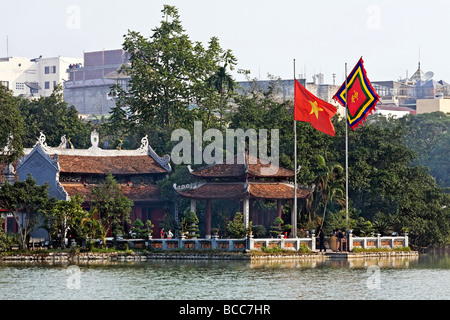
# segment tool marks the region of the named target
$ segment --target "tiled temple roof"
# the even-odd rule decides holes
[[[265,199],[294,199],[294,185],[289,183],[277,182],[260,182],[256,183],[249,183],[249,193],[252,198]],[[313,190],[312,188],[301,186],[297,186],[297,198],[306,198]]]
[[[105,174],[109,172],[112,174],[140,174],[163,173],[167,173],[167,170],[165,169],[152,158],[148,155],[134,156],[111,156],[107,157],[97,156],[60,155],[59,155],[58,157],[58,161],[61,173],[72,173],[95,174]]]
[[[225,160],[223,164],[216,164],[197,169],[191,170],[191,174],[199,178],[235,178],[249,176],[247,177],[266,178],[294,178],[294,171],[281,167],[275,167],[272,163],[265,164],[261,163],[260,159],[246,153],[244,163],[238,163],[239,159],[237,155],[232,159],[232,163],[230,163],[229,159]],[[273,167],[274,171],[273,174],[264,173],[264,169],[269,169]]]
[[[122,185],[121,188],[124,195],[135,202],[144,201],[160,201],[161,192],[158,186],[154,185]],[[95,185],[87,185],[76,183],[63,183],[62,185],[65,191],[71,196],[80,195],[85,197],[83,201],[90,201],[89,197],[92,189]]]
[[[267,199],[294,199],[294,185],[286,182],[263,182],[235,183],[205,182],[207,183],[196,183],[183,186],[174,186],[177,193],[183,197],[195,199],[232,199],[248,197],[250,198]],[[313,190],[313,188],[298,186],[297,191],[297,198],[306,198]]]

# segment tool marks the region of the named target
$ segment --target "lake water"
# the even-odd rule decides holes
[[[236,299],[277,300],[349,299],[354,300],[400,300],[416,299],[423,300],[450,299],[450,256],[422,255],[418,257],[344,261],[346,260],[304,261],[266,261],[262,262],[232,261],[153,260],[142,262],[99,262],[75,265],[66,264],[10,263],[0,264],[0,295],[2,300],[42,299],[61,300],[89,300],[93,299],[108,300],[122,299],[139,300],[167,300],[171,299],[192,300],[232,300]]]

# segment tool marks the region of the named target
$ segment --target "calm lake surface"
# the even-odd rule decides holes
[[[410,299],[429,300],[447,300],[450,296],[450,257],[446,255],[422,255],[414,258],[383,258],[371,260],[337,261],[266,261],[262,262],[232,261],[153,260],[142,262],[98,262],[73,265],[66,263],[53,264],[35,263],[0,263],[0,299],[5,300],[39,299],[62,300],[89,300],[93,299],[108,300],[122,299],[143,300],[167,300],[175,298],[181,300],[233,300],[237,299],[278,300],[342,299],[363,300],[406,300]]]

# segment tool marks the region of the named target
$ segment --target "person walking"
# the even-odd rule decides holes
[[[165,236],[164,228],[162,228],[160,232],[160,237],[162,240]]]
[[[338,230],[337,236],[338,240],[338,251],[341,252],[342,250],[342,240],[344,237],[344,236],[341,230]]]
[[[319,231],[319,252],[323,252],[322,251],[323,248],[324,252],[326,252],[326,248],[324,242],[325,244],[325,237],[323,229],[321,228]]]
[[[173,232],[172,234],[171,229],[169,229],[169,231],[167,233],[167,237],[168,239],[172,239],[173,235]]]

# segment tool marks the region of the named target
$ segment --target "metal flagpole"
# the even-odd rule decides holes
[[[293,60],[294,66],[294,202],[292,218],[293,226],[293,233],[292,237],[297,239],[297,139],[295,113],[295,90],[296,82],[295,59]]]
[[[348,98],[347,100],[348,94],[347,73],[347,63],[345,63],[345,169],[346,175],[345,173],[346,179],[346,223],[348,228],[348,207],[349,209],[348,200],[348,126],[347,122],[348,116]]]

